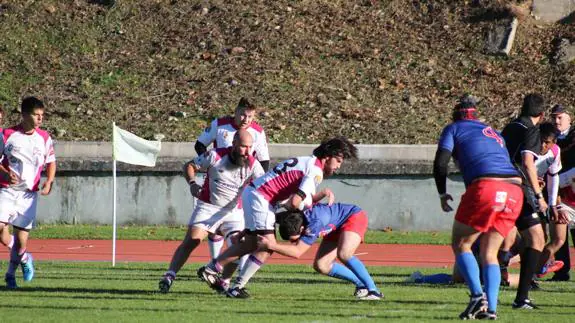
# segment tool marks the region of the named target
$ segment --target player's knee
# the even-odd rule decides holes
[[[350,250],[338,250],[337,255],[337,256],[340,261],[345,263],[346,262],[351,258],[353,257],[354,251]]]
[[[324,262],[320,261],[314,261],[313,267],[316,272],[327,275],[330,272],[331,268],[331,263]]]

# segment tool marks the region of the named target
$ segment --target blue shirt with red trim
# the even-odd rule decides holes
[[[362,211],[362,209],[355,205],[339,203],[335,203],[330,206],[326,204],[316,204],[311,208],[303,211],[304,217],[307,224],[300,237],[301,241],[309,245],[313,244],[319,237],[322,237],[340,228],[348,219],[352,215]]]
[[[481,122],[473,120],[460,120],[450,124],[444,128],[439,141],[438,148],[447,150],[451,152],[462,173],[465,185],[469,185],[475,178],[493,176],[497,177],[504,176],[520,176],[512,163],[503,138],[499,133],[489,126]]]

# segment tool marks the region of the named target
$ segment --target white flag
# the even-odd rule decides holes
[[[154,167],[156,163],[156,159],[161,149],[161,141],[150,141],[139,137],[132,133],[118,127],[113,124],[113,159],[130,164]]]

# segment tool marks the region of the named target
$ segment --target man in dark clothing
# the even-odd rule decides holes
[[[537,126],[544,118],[545,103],[543,97],[538,94],[528,94],[524,99],[519,118],[515,119],[504,128],[502,135],[506,142],[507,149],[512,161],[520,172],[523,178],[524,201],[521,213],[516,222],[516,226],[525,243],[525,248],[521,255],[520,280],[515,300],[511,306],[515,309],[534,309],[538,307],[529,299],[528,294],[531,287],[531,282],[545,244],[545,237],[538,213],[544,213],[548,206],[540,188],[535,164],[535,160],[540,152],[541,146],[539,131]]]

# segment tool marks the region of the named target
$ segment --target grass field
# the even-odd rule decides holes
[[[158,322],[162,321],[183,322],[311,322],[388,321],[415,322],[455,320],[468,302],[467,289],[460,285],[440,286],[403,284],[404,280],[414,269],[402,268],[371,267],[370,271],[386,296],[384,300],[376,302],[356,301],[352,295],[353,285],[313,273],[311,267],[298,265],[266,265],[254,278],[249,286],[253,298],[246,300],[227,299],[214,293],[194,276],[197,265],[186,265],[168,295],[156,293],[158,280],[166,265],[137,263],[121,264],[112,269],[108,264],[94,263],[39,262],[35,279],[30,283],[18,282],[21,288],[15,291],[3,291],[2,322]],[[513,311],[510,306],[515,294],[514,290],[503,290],[500,297],[499,316],[502,322],[567,322],[572,321],[575,310],[573,295],[575,291],[575,281],[560,283],[543,283],[544,291],[533,292],[532,296],[543,309],[536,311]],[[442,270],[426,270],[425,273],[436,273]],[[5,268],[7,262],[2,262],[0,267]]]
[[[32,231],[31,237],[35,239],[106,239],[108,240],[112,238],[112,227],[104,225],[40,225]],[[368,231],[365,238],[366,243],[389,244],[437,244],[442,245],[449,244],[450,238],[450,232],[398,232]],[[164,226],[121,226],[117,228],[117,234],[118,240],[181,240],[186,232],[187,226],[181,226],[172,227]]]

